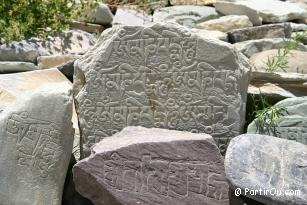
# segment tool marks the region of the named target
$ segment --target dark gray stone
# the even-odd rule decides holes
[[[272,24],[245,28],[233,30],[229,32],[228,33],[229,42],[234,43],[250,40],[253,40],[267,38],[289,38],[291,37],[292,29],[290,24],[288,23],[283,23],[279,24]]]
[[[225,205],[229,205],[228,194],[228,185],[224,173],[224,168],[223,159],[212,137],[208,135],[154,128],[149,129],[141,127],[127,127],[122,131],[110,137],[104,139],[93,147],[91,156],[80,161],[73,167],[73,173],[77,191],[94,202],[95,205],[134,205],[138,204],[147,205],[217,205],[221,204]]]
[[[296,142],[269,136],[253,134],[245,134],[232,139],[227,150],[225,160],[225,165],[226,175],[233,189],[241,188],[241,194],[266,204],[275,205],[287,205],[291,204],[300,205],[307,205],[307,146]],[[297,194],[289,194],[288,190],[297,191]],[[257,190],[257,193],[246,190]]]

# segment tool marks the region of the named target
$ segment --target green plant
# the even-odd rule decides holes
[[[260,88],[259,91],[259,98],[258,100],[253,114],[255,118],[255,122],[257,130],[256,132],[260,134],[266,134],[276,136],[276,125],[277,127],[279,120],[280,122],[280,117],[284,116],[287,112],[286,108],[281,107],[277,107],[273,106],[269,103],[268,102],[266,97],[262,94]],[[256,102],[254,95],[253,98],[254,102]]]
[[[298,49],[300,46],[301,41],[307,37],[307,30],[300,32],[292,39],[289,39],[285,40],[286,45],[285,48],[282,48],[278,49],[277,55],[276,55],[272,57],[268,57],[268,58],[265,64],[264,70],[267,72],[272,72],[280,70],[286,72],[286,68],[288,67],[288,58],[292,51]]]
[[[9,42],[13,40],[21,40],[33,36],[41,37],[45,37],[60,30],[67,29],[71,20],[82,13],[87,7],[93,7],[97,3],[96,0],[90,0],[86,1],[82,0],[77,4],[75,0],[1,0],[0,3],[0,39],[2,39],[6,42]]]

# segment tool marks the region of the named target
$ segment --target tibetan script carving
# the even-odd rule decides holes
[[[229,139],[241,133],[245,96],[243,92],[246,81],[246,72],[240,63],[239,58],[235,52],[224,44],[220,45],[216,42],[210,42],[179,27],[158,25],[151,27],[120,27],[116,32],[106,43],[76,63],[75,88],[77,99],[82,136],[85,150],[106,136],[110,136],[128,126],[140,125],[146,127],[154,127],[195,132],[204,132],[212,135],[219,144],[220,148],[224,149]],[[214,50],[220,47],[225,54],[221,54],[221,58],[214,57]],[[80,81],[87,82],[81,85]],[[80,85],[83,90],[78,90]]]

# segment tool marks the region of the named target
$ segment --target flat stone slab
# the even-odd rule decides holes
[[[269,38],[289,38],[291,37],[292,29],[291,24],[287,23],[281,23],[279,24],[271,24],[259,26],[244,28],[233,30],[228,32],[229,41],[232,43],[242,42],[243,41],[260,39]]]
[[[206,6],[183,5],[177,5],[179,6],[174,6],[162,8],[155,10],[154,14],[153,15],[153,21],[158,23],[161,22],[175,22],[182,25],[192,28],[198,23],[201,22],[211,19],[219,18],[219,14],[216,12],[215,8]]]
[[[212,4],[216,2],[216,0],[170,0],[170,4],[173,5],[207,5]]]
[[[280,118],[276,125],[276,126],[260,129],[257,125],[255,119],[248,127],[247,133],[257,133],[270,135],[290,140],[293,140],[307,145],[307,97],[306,96],[302,97],[296,97],[283,100],[279,102],[273,106],[280,108],[285,108],[287,111]]]
[[[113,136],[104,139],[93,147],[91,156],[82,160],[75,165],[73,169],[73,173],[77,191],[86,197],[92,200],[95,205],[115,204],[120,205],[129,205],[142,204],[153,205],[157,204],[166,205],[174,204],[179,205],[196,205],[229,204],[228,199],[228,185],[225,178],[223,160],[215,143],[211,136],[204,134],[199,134],[154,128],[150,129],[141,127],[128,127]]]
[[[226,176],[234,189],[239,188],[242,194],[265,204],[296,204],[300,205],[307,204],[307,146],[296,142],[269,136],[253,134],[246,134],[233,138],[231,141],[226,154],[225,161]],[[245,192],[247,189],[252,191]],[[258,190],[257,194],[254,190]]]
[[[26,205],[39,205],[44,204],[61,205],[61,198],[66,174],[72,151],[73,140],[72,115],[72,94],[70,85],[66,83],[53,84],[48,84],[34,91],[23,94],[13,103],[6,107],[0,116],[0,200],[2,205],[15,205],[19,204]]]
[[[245,105],[248,83],[249,65],[246,59],[229,44],[218,40],[204,38],[198,34],[176,24],[157,24],[147,27],[135,27],[127,26],[117,27],[102,35],[97,45],[84,56],[75,62],[74,90],[78,109],[78,115],[82,133],[84,155],[89,156],[89,147],[105,137],[110,136],[128,126],[136,126],[153,127],[177,130],[206,133],[213,136],[222,152],[226,149],[228,140],[240,133],[244,123]]]
[[[220,1],[215,4],[216,10],[226,15],[234,14],[238,14],[245,15],[249,16],[254,25],[260,25],[261,21],[269,23],[282,22],[298,19],[303,19],[307,17],[307,10],[300,4],[288,2],[285,2],[277,0],[238,0],[240,1],[228,2],[224,1]]]
[[[197,24],[196,27],[205,29],[210,30],[215,30],[223,32],[226,32],[241,28],[252,27],[253,25],[250,21],[248,17],[243,15],[230,15],[226,16],[223,16],[219,18],[210,20],[203,22]]]
[[[0,74],[4,74],[20,72],[31,71],[37,70],[39,69],[35,64],[28,62],[20,62],[4,61],[0,61]]]

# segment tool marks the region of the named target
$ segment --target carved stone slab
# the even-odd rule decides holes
[[[283,100],[276,104],[275,107],[284,108],[288,111],[283,113],[285,115],[280,117],[276,126],[264,128],[263,130],[258,128],[255,119],[248,127],[247,133],[253,133],[264,134],[295,141],[302,143],[307,145],[307,97],[305,96],[303,97],[296,97]]]
[[[125,127],[138,125],[146,127],[153,127],[212,134],[223,153],[230,138],[236,136],[240,133],[244,120],[246,96],[248,83],[249,65],[243,56],[235,51],[231,45],[217,40],[203,38],[196,33],[176,24],[156,24],[150,27],[125,26],[113,28],[102,35],[98,43],[82,58],[75,62],[74,90],[78,107],[78,113],[82,134],[84,157],[89,155],[89,147],[100,140],[121,130]]]
[[[71,89],[69,83],[55,83],[48,84],[30,93],[26,93],[18,97],[15,102],[6,107],[0,115],[0,205],[40,205],[46,204],[55,205],[60,205],[65,178],[72,150],[73,141],[72,114],[72,102]]]
[[[211,136],[204,134],[200,134],[155,128],[150,129],[141,127],[128,127],[113,136],[104,139],[93,147],[93,151],[91,156],[80,161],[73,168],[74,179],[77,191],[86,197],[92,200],[95,205],[134,205],[138,204],[143,205],[157,205],[155,204],[168,205],[172,204],[181,205],[207,205],[228,204],[228,185],[224,173],[223,159],[214,141]]]
[[[266,204],[295,204],[300,205],[307,204],[307,146],[297,142],[264,135],[250,134],[245,134],[232,139],[229,145],[226,153],[225,162],[226,175],[231,184],[235,188],[241,188],[243,194],[245,194],[245,189],[254,190],[258,190],[258,194],[254,192],[247,192],[246,196],[254,199]],[[299,190],[296,194],[289,192]],[[263,192],[259,192],[260,188]]]

